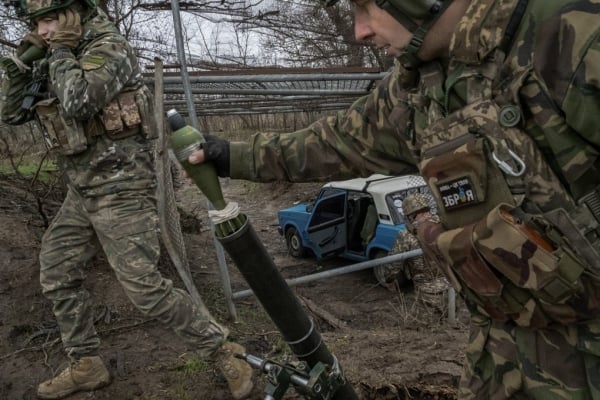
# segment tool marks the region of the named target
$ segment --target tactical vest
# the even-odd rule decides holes
[[[414,112],[413,121],[414,130],[410,144],[416,151],[419,170],[427,182],[436,200],[441,221],[446,230],[437,239],[433,247],[450,281],[482,312],[497,320],[512,320],[521,326],[542,327],[553,323],[570,324],[600,318],[600,264],[598,232],[600,213],[594,207],[600,177],[586,182],[587,188],[576,196],[564,186],[564,173],[545,157],[539,146],[525,130],[525,116],[520,97],[524,90],[543,90],[543,84],[535,79],[531,66],[519,67],[506,58],[506,50],[497,45],[480,63],[464,63],[459,54],[446,66],[431,62],[420,68],[417,89],[407,99]],[[496,7],[493,0],[476,1],[484,12],[506,14],[503,36],[497,41],[506,43],[507,30],[524,11],[512,12],[527,2],[505,1]],[[455,40],[480,45],[466,28]]]
[[[114,140],[122,139],[140,134],[149,139],[154,139],[158,136],[153,121],[154,115],[152,110],[153,106],[151,94],[145,85],[136,90],[121,92],[117,97],[103,107],[100,113],[92,118],[84,121],[65,116],[63,108],[56,97],[40,101],[34,105],[34,109],[48,148],[62,155],[73,155],[85,151],[89,145],[93,143],[95,137],[105,135]]]
[[[158,135],[153,108],[153,96],[142,80],[142,75],[137,60],[134,59],[132,76],[124,85],[124,89],[108,103],[104,105],[98,114],[86,120],[79,119],[65,115],[64,110],[58,99],[53,97],[37,102],[33,108],[37,119],[40,124],[48,148],[62,155],[74,155],[82,152],[95,142],[95,137],[104,135],[113,140],[118,140],[137,135],[141,135],[149,139],[156,139]],[[86,22],[84,26],[83,43],[77,53],[81,67],[84,71],[100,68],[101,64],[81,59],[81,55],[98,40],[111,34],[117,34],[116,29],[102,10],[98,9],[95,13],[95,17]]]

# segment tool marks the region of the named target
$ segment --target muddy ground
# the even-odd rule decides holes
[[[467,313],[459,300],[456,325],[449,325],[444,311],[424,306],[415,291],[393,292],[378,286],[371,269],[294,286],[293,290],[316,322],[328,347],[338,358],[351,384],[362,399],[454,399],[467,337]],[[11,176],[0,175],[0,400],[34,399],[37,383],[50,377],[65,366],[66,359],[61,350],[60,341],[49,302],[42,296],[39,284],[37,254],[42,233],[61,203],[61,191]],[[103,256],[99,254],[90,267],[85,285],[92,294],[97,312],[96,325],[102,339],[101,354],[114,377],[111,385],[99,391],[75,394],[68,399],[166,399],[229,399],[225,381],[216,370],[214,364],[200,360],[170,331],[155,321],[146,319],[128,302]],[[231,329],[233,338],[245,345],[249,353],[279,362],[294,360],[273,323],[253,296],[235,301],[237,322],[230,319],[221,282],[214,245],[206,215],[205,201],[196,188],[185,183],[177,191],[187,249],[194,281],[208,306]],[[277,210],[299,201],[311,200],[319,188],[318,184],[259,184],[228,180],[223,182],[225,198],[238,202],[285,278],[290,278],[348,265],[343,259],[318,263],[313,259],[295,259],[287,254],[285,243],[277,231]],[[234,292],[248,288],[232,262],[226,257]],[[265,377],[255,370],[255,387],[251,399],[265,398]],[[170,262],[164,256],[160,267],[164,274],[181,286],[181,281]],[[290,388],[284,399],[298,399],[298,395]]]

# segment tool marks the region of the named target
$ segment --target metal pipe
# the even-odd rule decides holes
[[[198,129],[198,121],[196,116],[193,98],[191,90],[189,75],[187,69],[183,40],[183,36],[181,26],[181,22],[180,9],[178,0],[171,0],[172,13],[173,17],[177,52],[181,70],[181,78],[177,83],[183,83],[184,92],[186,96],[189,119],[192,126]],[[163,79],[163,84],[167,84],[164,78]]]
[[[450,325],[454,326],[456,323],[456,295],[455,290],[453,287],[449,287],[447,295],[448,297],[448,321]]]
[[[301,74],[268,74],[246,75],[224,75],[202,76],[190,76],[188,80],[192,83],[224,83],[247,82],[283,82],[306,81],[318,81],[331,80],[335,81],[352,80],[364,80],[369,81],[382,79],[390,73],[386,72],[380,72],[378,73],[351,73]],[[163,79],[165,85],[181,83],[180,78],[166,75]]]
[[[219,112],[201,111],[197,112],[199,116],[222,116],[226,113],[228,116],[237,115],[268,115],[287,114],[291,114],[301,112],[317,112],[324,111],[341,110],[347,108],[347,105],[343,107],[327,108],[311,108],[310,110],[302,109],[296,109],[276,110],[272,111],[266,110],[254,110],[256,111],[248,110],[223,110],[223,113]]]
[[[261,89],[237,88],[201,88],[195,87],[192,91],[193,94],[239,94],[262,95],[363,95],[370,92],[366,89],[349,89],[345,90],[335,89],[314,89],[310,88],[304,89]],[[182,89],[173,88],[165,88],[164,93],[167,94],[180,94]]]
[[[296,109],[306,110],[315,109],[333,109],[339,107],[346,107],[352,103],[355,99],[354,97],[346,102],[337,102],[333,103],[329,102],[326,103],[306,104],[299,103],[281,104],[289,101],[287,99],[277,102],[265,103],[256,107],[250,106],[248,107],[237,104],[214,104],[208,98],[207,101],[201,110],[196,111],[200,113],[209,113],[220,112],[227,113],[231,111],[259,112],[274,111],[288,112],[288,111]],[[167,100],[164,104],[173,108],[182,104],[183,100],[179,101]]]
[[[203,98],[203,101],[207,104],[223,103],[227,104],[232,103],[244,103],[250,106],[254,105],[256,103],[276,103],[281,101],[294,102],[301,102],[309,104],[312,103],[320,103],[324,101],[323,96],[309,96],[300,95],[296,96],[283,96],[275,98],[266,98],[262,96],[249,97],[245,96],[239,97],[222,97],[208,96]],[[356,97],[346,96],[342,95],[343,96],[332,97],[326,101],[355,101]],[[184,104],[182,99],[177,100],[175,99],[170,99],[171,102],[177,102],[180,104]]]
[[[289,107],[280,107],[274,109],[270,107],[261,107],[254,109],[248,109],[236,107],[198,110],[198,115],[205,115],[234,114],[246,114],[257,113],[262,114],[277,113],[286,113],[298,111],[298,108],[290,105]],[[348,106],[348,104],[343,105],[339,104],[335,105],[329,105],[322,107],[313,107],[301,109],[305,112],[325,110],[331,110],[340,109]]]
[[[317,280],[345,274],[371,268],[375,266],[397,261],[401,261],[410,258],[417,257],[422,255],[422,249],[416,249],[407,252],[395,254],[358,263],[313,274],[303,276],[295,278],[287,279],[284,281],[290,286],[292,286]],[[233,293],[233,298],[237,300],[254,294],[251,289],[248,289]]]
[[[199,111],[204,113],[227,112],[233,112],[254,111],[259,112],[270,111],[275,108],[279,111],[289,111],[298,107],[293,104],[289,104],[287,105],[263,105],[255,107],[241,107],[238,105],[233,105],[229,107],[228,106],[220,105],[217,108],[209,107]],[[347,105],[348,103],[330,103],[322,105],[324,106],[332,107],[334,106],[338,107],[343,105]],[[306,106],[306,109],[315,108],[322,108],[318,106],[320,105],[312,104]]]
[[[417,257],[422,255],[422,249],[417,249],[406,252],[395,254],[358,263],[317,273],[284,280],[289,286],[293,286],[318,280],[341,275],[366,269],[391,262],[402,261],[410,258]],[[454,288],[450,286],[447,293],[448,305],[448,323],[453,326],[456,324],[456,292]],[[233,299],[236,300],[250,296],[254,294],[250,288],[233,293]]]

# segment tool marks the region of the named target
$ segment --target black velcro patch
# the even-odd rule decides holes
[[[449,210],[474,204],[479,202],[475,193],[471,180],[467,176],[463,176],[452,181],[436,184],[442,200],[442,204],[445,210]]]

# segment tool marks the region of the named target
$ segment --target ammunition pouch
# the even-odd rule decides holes
[[[557,177],[545,161],[535,142],[525,133],[515,126],[503,126],[499,122],[509,107],[501,107],[492,100],[481,100],[468,105],[433,124],[424,131],[424,140],[419,168],[427,182],[438,205],[438,212],[445,228],[450,229],[477,221],[493,209],[497,204],[504,203],[519,206],[525,201],[524,207],[530,212],[543,212],[558,208],[572,209],[575,204]]]
[[[141,129],[143,134],[147,139],[152,140],[158,138],[159,136],[157,125],[155,117],[153,97],[148,87],[144,85],[136,91],[135,97],[135,101],[139,111],[141,120]]]
[[[103,107],[100,118],[104,127],[106,135],[114,140],[125,138],[140,133],[144,135],[147,139],[154,139],[158,137],[153,109],[152,97],[147,87],[145,86],[135,91],[130,91],[121,93],[113,100]]]
[[[481,63],[474,65],[459,60],[450,68],[429,62],[420,67],[420,82],[406,100],[415,113],[413,118],[415,133],[407,143],[419,159],[418,166],[436,201],[441,224],[421,226],[418,232],[421,245],[435,257],[450,282],[466,299],[468,304],[495,320],[513,322],[523,327],[540,328],[554,323],[565,324],[583,323],[600,320],[600,185],[582,197],[583,186],[576,186],[577,191],[566,189],[531,135],[520,128],[526,125],[520,105],[523,91],[534,74],[530,66],[516,67],[507,65],[504,51],[498,48],[491,53],[481,56]],[[599,178],[587,177],[580,182],[593,185]],[[447,109],[457,109],[448,114]]]
[[[69,118],[64,115],[63,109],[57,97],[43,100],[35,104],[34,108],[39,122],[48,148],[55,151],[63,155],[72,155],[80,153],[87,149],[88,142],[82,122],[79,121],[74,118]]]
[[[506,204],[501,204],[492,210],[484,219],[463,228],[447,231],[439,235],[436,244],[439,252],[443,255],[454,275],[461,281],[467,297],[482,308],[491,317],[498,320],[512,320],[522,326],[536,328],[544,327],[553,322],[564,324],[578,323],[597,319],[600,314],[600,268],[587,264],[570,245],[569,240],[549,221],[541,215],[528,215]],[[552,238],[559,238],[558,242]]]
[[[95,136],[105,135],[112,140],[118,140],[141,134],[148,139],[153,139],[158,136],[152,106],[151,96],[147,88],[143,86],[140,90],[120,93],[116,98],[103,107],[98,116],[88,121],[81,121],[74,118],[66,117],[60,103],[56,97],[40,101],[35,104],[34,108],[41,126],[48,148],[62,155],[73,155],[85,151]]]
[[[464,131],[460,129],[462,122],[456,121],[447,128],[458,134],[445,143],[429,148],[423,152],[423,158],[420,164],[421,173],[426,179],[435,199],[438,204],[438,212],[445,227],[450,229],[477,221],[481,216],[487,214],[498,202],[513,203],[512,195],[501,172],[496,164],[491,161],[491,154],[493,150],[488,139],[478,134],[469,132],[463,125]]]
[[[576,204],[549,166],[533,140],[518,128],[519,110],[513,105],[500,106],[493,100],[478,100],[433,123],[423,131],[423,142],[419,169],[426,180],[437,203],[441,221],[446,231],[439,235],[434,246],[446,264],[442,269],[459,284],[466,297],[496,320],[512,320],[521,326],[541,327],[553,322],[568,324],[598,319],[600,315],[600,257],[598,253],[598,225],[593,217],[596,206],[594,199],[586,197],[582,200],[586,206]]]

